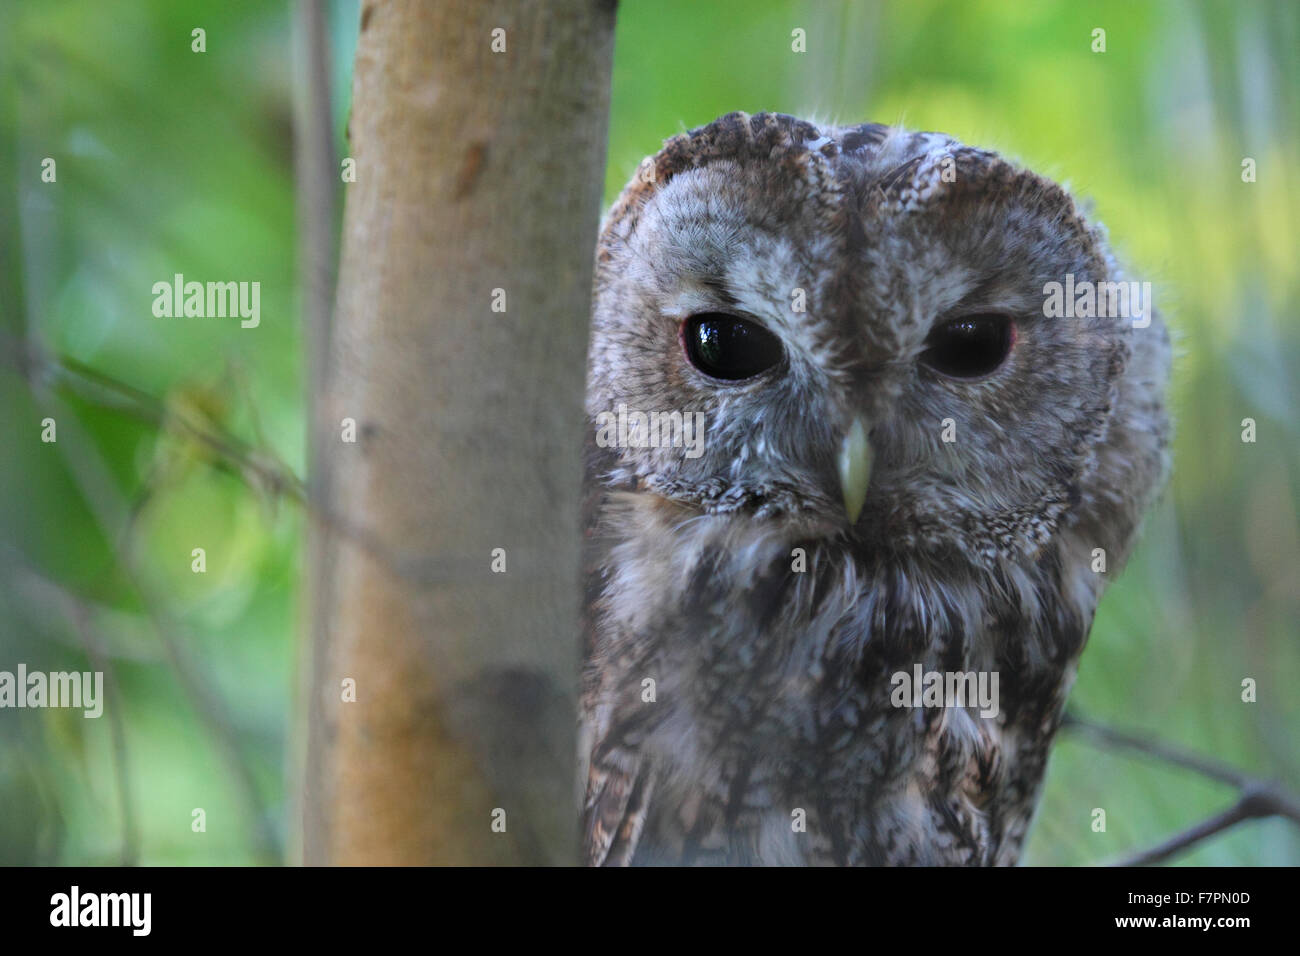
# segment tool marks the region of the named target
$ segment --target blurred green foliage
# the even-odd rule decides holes
[[[202,443],[96,395],[68,396],[53,372],[31,385],[14,371],[25,340],[151,395],[159,406],[240,436],[260,456],[302,474],[304,429],[293,182],[291,12],[279,3],[148,1],[125,5],[78,1],[0,5],[0,448],[0,668],[106,669],[117,690],[99,721],[57,710],[0,712],[0,863],[246,863],[279,860],[285,843],[302,523],[297,505],[231,475]],[[853,2],[624,0],[619,14],[606,198],[665,137],[736,109],[781,111],[846,123],[870,120],[944,131],[1012,155],[1090,198],[1136,277],[1150,279],[1180,345],[1172,397],[1178,424],[1174,476],[1134,560],[1104,599],[1071,701],[1082,712],[1298,785],[1300,562],[1295,371],[1300,363],[1300,198],[1293,179],[1300,170],[1300,5],[1287,2]],[[1150,844],[1230,804],[1234,795],[1219,784],[1065,736],[1053,757],[1027,863],[1094,864]],[[243,331],[235,320],[154,318],[150,287],[178,272],[196,280],[260,280],[262,326]],[[1300,861],[1300,835],[1281,820],[1244,825],[1181,859],[1198,864],[1293,864]],[[340,149],[359,12],[355,0],[330,4]],[[39,442],[42,418],[57,419],[58,443]],[[41,160],[57,158],[57,183],[41,183]],[[207,574],[191,573],[192,548],[206,548]],[[207,53],[190,52],[192,28],[207,30]],[[1258,681],[1258,703],[1241,702],[1241,680]],[[1258,442],[1240,441],[1244,417],[1258,421]],[[1093,807],[1107,810],[1107,832],[1091,831]],[[207,832],[191,832],[191,810],[206,810]],[[1257,161],[1257,182],[1242,182],[1243,157]],[[791,52],[793,29],[806,30],[807,53]],[[1091,52],[1093,29],[1106,29],[1106,53]]]

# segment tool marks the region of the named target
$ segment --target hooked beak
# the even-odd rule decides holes
[[[867,430],[861,418],[855,418],[842,441],[838,457],[838,471],[845,509],[850,525],[855,525],[864,505],[870,480],[871,464],[871,448],[868,441]]]

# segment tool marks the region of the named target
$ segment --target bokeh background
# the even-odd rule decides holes
[[[0,4],[0,581],[0,669],[105,670],[110,702],[98,721],[67,710],[0,710],[0,863],[243,864],[284,860],[303,520],[290,477],[304,472],[304,390],[294,207],[292,10],[280,3],[63,0],[34,4]],[[1180,345],[1171,400],[1178,424],[1174,475],[1133,561],[1103,601],[1071,703],[1082,713],[1298,786],[1300,538],[1296,504],[1300,465],[1295,373],[1300,364],[1300,64],[1300,5],[1290,2],[843,2],[624,0],[618,18],[606,199],[665,137],[735,109],[783,111],[846,123],[873,120],[941,131],[1012,155],[1088,197],[1137,277],[1151,280]],[[1234,802],[1230,787],[1066,735],[1055,750],[1026,863],[1097,864],[1157,842]],[[243,331],[235,319],[155,319],[151,284],[180,272],[190,278],[261,281],[261,328]],[[1300,863],[1300,832],[1282,820],[1247,823],[1179,859],[1193,865]],[[329,3],[336,131],[342,156],[359,9],[356,0]],[[207,53],[190,52],[192,28],[206,29]],[[57,183],[41,182],[42,158],[57,159]],[[57,443],[39,441],[45,417],[57,420]],[[191,571],[193,548],[206,549],[207,573]],[[1242,679],[1257,681],[1258,702],[1242,702]],[[793,29],[806,31],[807,53],[791,52]],[[1245,417],[1257,421],[1257,442],[1240,440]],[[192,809],[205,809],[206,833],[191,831]],[[1107,832],[1092,831],[1093,808],[1106,809]],[[1242,160],[1255,160],[1258,181],[1242,182]],[[1106,52],[1093,53],[1093,29],[1106,30]]]

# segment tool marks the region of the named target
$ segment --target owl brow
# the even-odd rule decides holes
[[[738,307],[739,301],[727,287],[721,278],[713,275],[701,277],[700,284],[719,299],[725,305],[732,308]]]

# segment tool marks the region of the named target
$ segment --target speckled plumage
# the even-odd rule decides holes
[[[1077,282],[1123,279],[1102,233],[1056,183],[945,136],[879,126],[822,127],[784,115],[736,113],[670,140],[630,183],[604,221],[598,250],[587,404],[589,417],[618,409],[703,411],[708,425],[703,454],[691,460],[678,448],[588,448],[586,661],[583,705],[586,854],[591,863],[874,864],[1006,864],[1016,862],[1035,805],[1050,745],[1101,591],[1131,550],[1141,514],[1165,475],[1169,426],[1162,401],[1170,346],[1159,318],[1143,329],[1122,318],[1045,318],[1043,286],[1072,272]],[[691,314],[720,311],[749,317],[780,337],[786,359],[754,380],[722,384],[701,375],[684,357],[678,329]],[[951,380],[919,366],[916,359],[934,322],[974,311],[1012,316],[1016,341],[1002,368],[978,381]],[[890,702],[890,675],[920,664],[927,670],[998,672],[1001,713],[983,718],[974,707],[901,709]],[[836,449],[855,415],[871,423],[872,476],[861,516],[849,524],[835,468]],[[1105,549],[1107,572],[1091,569],[1096,548]],[[940,440],[945,418],[955,427],[956,442]],[[792,308],[794,290],[803,290],[806,312]]]

